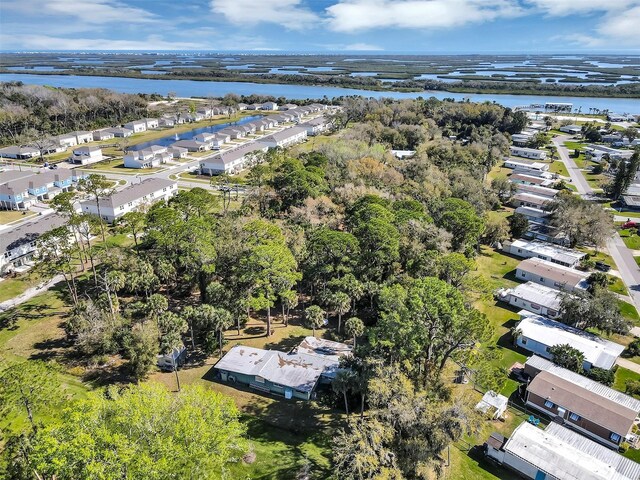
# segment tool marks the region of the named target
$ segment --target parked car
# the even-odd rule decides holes
[[[596,263],[595,261],[595,268],[603,272],[608,272],[611,268],[611,266],[601,261],[597,261]]]
[[[638,227],[638,223],[633,221],[629,221],[625,223],[622,226],[623,229],[633,228],[637,228]]]

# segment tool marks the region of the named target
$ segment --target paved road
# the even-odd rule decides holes
[[[9,300],[0,303],[0,312],[5,311],[29,300],[35,296],[48,290],[58,283],[63,281],[64,277],[61,275],[57,275],[49,281],[35,287],[30,288],[21,294]]]
[[[568,135],[554,137],[552,141],[556,147],[561,159],[567,168],[569,174],[573,183],[576,187],[579,194],[584,195],[593,195],[593,190],[584,177],[578,166],[570,156],[568,151],[564,144],[565,141],[572,138]]]
[[[607,242],[607,249],[617,265],[620,276],[625,284],[635,307],[640,311],[640,271],[633,257],[632,251],[628,249],[617,232]],[[593,194],[593,190],[584,177],[581,171],[570,156],[568,151],[564,146],[564,142],[571,137],[569,135],[554,137],[553,142],[572,179],[572,183],[576,186],[578,193],[584,196],[589,196]]]
[[[616,364],[619,366],[632,371],[636,373],[640,374],[640,364],[635,363],[626,359],[620,357],[616,360]]]

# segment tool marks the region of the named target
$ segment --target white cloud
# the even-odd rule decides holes
[[[179,50],[183,49],[188,50],[204,49],[208,46],[201,43],[167,41],[157,35],[150,35],[139,40],[117,40],[106,38],[70,38],[54,37],[46,35],[28,34],[18,34],[12,35],[0,34],[0,43],[19,49],[40,50],[77,50],[81,51],[96,50]]]
[[[396,28],[444,28],[457,27],[472,23],[484,22],[502,18],[523,15],[524,11],[516,0],[342,0],[326,9],[330,27],[334,30],[342,32],[360,31],[370,29],[391,27]]]
[[[319,17],[312,11],[303,5],[301,0],[211,0],[210,4],[213,12],[222,15],[230,22],[239,25],[255,25],[259,23],[272,23],[280,25],[292,30],[300,30],[308,27],[319,21]]]
[[[356,43],[348,45],[343,48],[348,51],[379,51],[384,50],[384,49],[378,46],[366,43]]]
[[[3,8],[27,14],[42,16],[49,15],[78,19],[83,22],[96,25],[121,22],[126,24],[147,23],[158,21],[157,17],[149,11],[128,5],[115,0],[94,0],[90,1],[74,0],[15,0],[3,2]]]
[[[640,46],[640,3],[639,5],[629,9],[627,11],[619,13],[613,13],[607,16],[601,24],[597,27],[597,31],[605,37],[609,38],[626,45],[635,45]]]
[[[575,15],[596,12],[620,12],[628,7],[639,3],[638,0],[527,0],[528,4],[552,16],[558,16]]]

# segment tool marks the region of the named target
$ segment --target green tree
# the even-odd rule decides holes
[[[137,324],[133,325],[130,334],[125,340],[125,348],[126,354],[129,360],[128,367],[133,377],[139,382],[147,377],[152,368],[156,364],[159,347],[158,341],[159,335],[156,324],[151,322],[147,322],[144,324]]]
[[[492,331],[490,324],[482,313],[467,306],[460,292],[450,285],[436,278],[429,277],[410,281],[406,287],[395,285],[383,288],[380,295],[381,317],[375,328],[371,329],[370,341],[375,350],[383,354],[392,362],[405,361],[422,364],[421,373],[424,384],[438,379],[448,359],[455,354],[459,355],[475,348],[480,343],[489,339]]]
[[[354,389],[355,384],[356,380],[355,373],[351,371],[346,369],[342,369],[337,372],[334,379],[332,381],[332,387],[333,391],[343,396],[344,403],[345,407],[345,411],[348,417],[350,414],[348,400],[348,393]]]
[[[454,249],[458,251],[467,251],[478,244],[480,237],[484,231],[485,225],[484,219],[478,215],[472,205],[465,201],[457,198],[447,198],[439,205],[433,213],[434,219],[437,225],[450,232],[453,236],[452,244]]]
[[[313,330],[313,335],[315,338],[316,329],[321,327],[324,325],[325,317],[325,313],[318,305],[313,305],[305,309],[304,314],[305,325]]]
[[[119,224],[121,229],[128,234],[131,234],[133,237],[136,248],[139,242],[139,236],[144,230],[146,223],[146,215],[142,212],[135,211],[131,211],[123,215],[119,220]]]
[[[561,302],[561,319],[563,323],[583,329],[596,328],[608,334],[615,333],[625,335],[630,331],[631,324],[621,316],[617,295],[607,289],[594,284],[588,292],[575,291],[570,294],[563,295]]]
[[[289,318],[291,309],[297,307],[299,302],[299,298],[297,293],[293,290],[286,290],[279,293],[281,303],[284,325],[288,327]]]
[[[508,216],[509,230],[512,238],[519,238],[523,236],[527,231],[529,227],[529,223],[526,217],[522,214],[518,213],[515,213],[509,217]]]
[[[355,350],[357,337],[363,335],[365,328],[364,324],[360,318],[354,317],[350,317],[345,323],[345,333],[353,339],[353,346]]]
[[[239,421],[239,413],[232,400],[202,386],[189,386],[177,394],[173,394],[160,384],[151,383],[127,388],[120,392],[112,388],[108,393],[92,392],[87,398],[70,404],[54,422],[37,432],[23,450],[24,454],[13,461],[22,463],[26,478],[56,478],[62,480],[100,478],[107,480],[129,479],[136,480],[159,480],[169,478],[198,478],[219,479],[228,478],[228,466],[239,461],[248,449],[244,427]]]
[[[553,358],[553,362],[558,365],[569,370],[579,373],[583,373],[584,353],[568,344],[560,344],[549,348],[549,352]]]
[[[37,430],[35,416],[45,413],[60,400],[60,384],[56,371],[45,363],[39,360],[30,360],[17,363],[10,363],[0,370],[0,407],[4,414],[20,412],[26,414],[33,430]]]
[[[347,313],[348,313],[351,308],[351,300],[347,294],[343,292],[334,292],[329,295],[328,302],[330,306],[336,313],[338,317],[338,322],[337,331],[340,332],[342,323],[342,316]]]
[[[81,179],[78,183],[78,187],[89,195],[96,202],[96,206],[98,217],[102,219],[100,200],[111,195],[114,191],[112,184],[104,175],[90,174],[87,178]],[[104,224],[100,223],[102,237],[102,241],[106,241],[106,236]]]

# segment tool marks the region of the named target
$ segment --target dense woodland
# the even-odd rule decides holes
[[[492,294],[474,269],[480,243],[490,244],[519,234],[526,224],[486,214],[509,199],[508,187],[500,180],[489,186],[485,176],[509,149],[509,134],[521,131],[527,118],[497,105],[445,102],[434,100],[379,101],[348,98],[334,120],[343,129],[308,153],[274,151],[248,173],[250,187],[238,208],[230,208],[230,193],[220,196],[200,188],[180,192],[168,203],[125,215],[115,230],[132,235],[133,248],[89,242],[90,236],[106,237],[108,230],[97,219],[72,212],[73,193],[57,196],[53,204],[67,218],[78,239],[71,241],[64,226],[41,238],[43,270],[64,275],[70,312],[64,323],[77,362],[100,364],[115,354],[123,359],[121,374],[133,381],[145,380],[158,355],[184,343],[192,355],[217,355],[225,345],[225,330],[242,328],[250,317],[265,318],[269,337],[274,322],[301,322],[316,332],[329,317],[327,336],[356,343],[355,355],[333,385],[336,407],[355,412],[333,438],[333,457],[336,479],[431,479],[443,472],[445,447],[478,427],[478,415],[464,399],[454,398],[442,372],[451,364],[469,370],[481,386],[499,391],[507,375],[489,361],[497,354],[484,346],[493,333],[486,316],[473,307],[474,301]],[[217,396],[206,408],[197,399],[208,392],[188,389],[180,404],[149,386],[139,391],[113,389],[68,406],[65,415],[42,427],[36,422],[20,436],[12,436],[5,453],[11,478],[86,478],[114,478],[175,478],[197,464],[201,478],[220,478],[226,464],[237,462],[248,447],[235,408]],[[554,206],[557,227],[571,231],[576,243],[602,245],[611,223],[578,197],[565,196]],[[203,447],[216,444],[211,425],[219,429],[228,447],[205,462],[205,447],[175,453],[143,438],[146,418],[155,418],[145,402],[160,405],[158,417],[165,420],[171,411],[180,413],[167,425],[165,441],[180,446],[187,430],[203,436]],[[10,366],[0,376],[0,389],[18,410],[24,410],[24,397],[33,398],[28,410],[46,409],[51,399],[44,386],[31,397],[15,391],[21,377],[40,378],[33,368],[50,368],[30,362]],[[585,325],[621,332],[627,329],[615,311],[608,327],[582,303]],[[110,185],[94,174],[82,186],[94,199],[109,193]],[[388,147],[417,150],[414,158],[399,160],[391,156]],[[136,411],[131,429],[125,428],[122,412]],[[67,443],[76,437],[91,447],[70,450]],[[86,270],[78,275],[78,258],[85,260]],[[216,418],[208,428],[199,416]]]
[[[0,83],[0,145],[21,144],[28,143],[44,135],[54,135],[79,130],[90,130],[102,127],[118,125],[147,116],[147,101],[143,95],[123,94],[103,89],[63,89],[32,85],[25,85],[20,82],[13,83]]]

